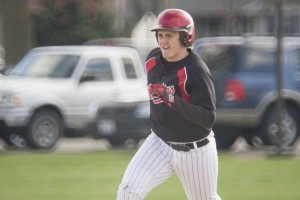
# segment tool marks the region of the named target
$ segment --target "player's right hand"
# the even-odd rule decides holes
[[[148,92],[150,100],[160,99],[161,100],[169,107],[171,107],[174,102],[174,96],[168,87],[162,84],[149,84],[148,87]]]

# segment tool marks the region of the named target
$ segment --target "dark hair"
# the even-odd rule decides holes
[[[182,45],[186,47],[190,47],[188,40],[188,33],[187,33],[183,31],[179,31],[179,39]],[[157,42],[158,42],[158,31],[156,31],[155,34]]]

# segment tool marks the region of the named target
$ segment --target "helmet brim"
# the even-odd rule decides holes
[[[161,30],[174,31],[178,32],[179,31],[188,32],[186,28],[169,28],[161,27],[157,27],[150,30],[153,31],[157,31]]]

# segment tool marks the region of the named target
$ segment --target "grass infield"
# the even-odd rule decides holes
[[[135,151],[126,150],[114,150],[107,151],[83,153],[61,154],[33,153],[7,154],[0,153],[0,200],[6,200],[96,200],[111,200],[115,199],[118,185],[121,180],[124,171]],[[300,179],[300,159],[292,157],[272,157],[234,156],[221,152],[219,154],[219,178],[218,191],[223,200],[270,200],[279,199],[300,200],[300,195],[299,187]],[[169,180],[153,190],[145,200],[184,200],[186,198],[180,183],[176,176],[172,176]]]

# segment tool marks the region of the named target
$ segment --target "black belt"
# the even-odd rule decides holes
[[[192,143],[194,142],[190,143],[179,143],[173,144],[175,143],[166,142],[170,147],[178,151],[183,151],[185,152],[190,151],[190,150],[195,148],[194,144]],[[209,143],[209,140],[206,138],[202,140],[196,142],[196,148],[199,148],[204,146]]]

